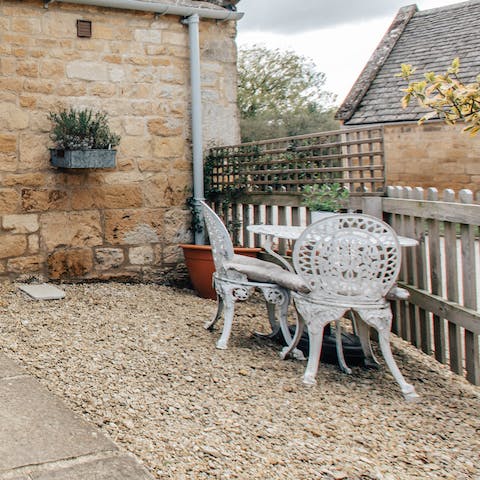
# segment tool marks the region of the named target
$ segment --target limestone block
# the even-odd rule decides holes
[[[181,136],[173,136],[171,137],[157,137],[153,139],[153,154],[159,158],[180,157],[185,154],[185,139]]]
[[[187,186],[182,175],[176,172],[171,174],[159,173],[152,176],[149,180],[144,182],[143,187],[143,192],[145,204],[146,206],[151,207],[172,206],[184,203],[185,193]]]
[[[146,157],[151,156],[152,150],[151,143],[148,138],[136,136],[126,135],[122,137],[122,139],[119,148],[123,155],[133,158]]]
[[[29,116],[27,112],[19,108],[15,105],[10,103],[0,103],[0,129],[5,130],[14,130],[12,131],[21,130],[27,128],[29,124]]]
[[[10,171],[11,172],[16,170],[18,164],[16,151],[17,147],[17,137],[14,135],[4,134],[6,135],[0,135],[0,171],[6,172]]]
[[[165,31],[164,33],[163,42],[165,44],[169,44],[181,46],[185,46],[188,45],[188,35],[184,32]]]
[[[149,265],[153,264],[155,256],[152,246],[149,245],[145,246],[129,247],[129,260],[131,264],[136,265]]]
[[[17,94],[11,92],[1,91],[0,92],[0,103],[16,103],[18,96]]]
[[[25,253],[27,246],[27,240],[25,235],[5,234],[0,236],[1,241],[0,258],[17,257],[22,255]]]
[[[122,63],[122,57],[121,55],[113,54],[108,54],[110,55],[105,55],[102,57],[102,61],[106,63],[111,63],[116,64],[118,65]]]
[[[6,33],[2,35],[2,41],[8,44],[26,46],[32,46],[34,42],[34,38],[29,35],[20,34],[16,33]],[[18,11],[12,15],[14,16],[18,14]]]
[[[150,60],[148,57],[144,56],[128,56],[124,58],[124,62],[127,63],[131,64],[136,65],[146,66],[150,64]]]
[[[135,30],[134,35],[135,40],[139,42],[146,43],[162,44],[162,38],[163,32],[159,30],[149,29],[141,29],[139,28]]]
[[[45,60],[40,63],[40,73],[43,78],[63,78],[65,74],[65,69],[64,62],[59,60],[54,60],[48,59],[50,60]]]
[[[22,208],[23,212],[40,211],[61,210],[65,210],[68,208],[69,202],[67,191],[52,189],[47,189],[37,190],[29,188],[25,188],[21,190]]]
[[[147,83],[137,83],[129,85],[122,85],[122,92],[124,97],[131,99],[148,99],[152,97],[152,88],[151,84]]]
[[[19,103],[22,108],[33,109],[34,109],[37,103],[37,101],[36,97],[28,95],[21,95],[19,98]]]
[[[85,84],[79,81],[74,82],[65,82],[59,85],[57,89],[56,88],[56,93],[61,96],[71,97],[80,96],[84,96],[87,90]]]
[[[145,176],[135,170],[126,172],[124,171],[120,172],[118,171],[110,172],[106,173],[103,180],[105,184],[109,184],[113,185],[134,183],[138,183],[144,180]]]
[[[20,61],[22,62],[17,62],[16,74],[20,76],[29,77],[35,78],[39,76],[39,71],[37,62],[27,61]]]
[[[39,255],[32,255],[28,256],[9,259],[7,262],[7,271],[15,273],[26,273],[37,272],[43,269],[44,263],[44,258]]]
[[[124,261],[124,253],[122,249],[118,248],[97,248],[94,253],[95,265],[97,269],[104,270],[114,269],[120,267]]]
[[[16,17],[14,16],[11,21],[11,27],[13,31],[32,34],[37,34],[41,32],[41,24],[39,18],[34,18]]]
[[[18,163],[16,154],[12,153],[4,153],[0,151],[0,171],[9,172],[7,171],[12,172],[16,170],[18,166]]]
[[[15,74],[17,66],[17,62],[16,58],[4,58],[0,59],[0,65],[1,73],[6,76],[12,76]]]
[[[87,248],[80,248],[76,249],[63,249],[57,250],[48,256],[47,260],[48,276],[52,279],[76,279],[81,278],[92,272],[93,266],[93,257],[91,249]]]
[[[127,210],[108,210],[104,212],[105,222],[105,241],[112,245],[142,245],[150,243],[158,243],[163,233],[163,212],[159,209],[131,209]]]
[[[101,39],[104,40],[111,40],[115,38],[116,36],[116,28],[111,26],[106,25],[99,22],[95,24],[95,38]]]
[[[47,213],[40,216],[40,227],[42,243],[49,251],[60,246],[76,247],[95,246],[102,244],[102,233],[100,213],[96,211],[89,211],[85,212],[63,212]]]
[[[190,211],[182,208],[175,207],[168,209],[165,213],[163,234],[162,238],[164,245],[173,244],[177,245],[183,243],[188,243],[192,240],[191,223],[191,216]]]
[[[26,186],[37,187],[41,186],[45,184],[45,177],[42,173],[38,172],[34,172],[30,173],[12,174],[6,175],[2,178],[2,184],[7,187],[20,186]]]
[[[14,213],[18,212],[19,208],[19,199],[20,201],[19,195],[17,191],[13,189],[0,189],[0,212],[3,214]]]
[[[108,76],[109,80],[115,83],[122,82],[126,80],[126,73],[124,67],[119,65],[108,65],[107,69],[108,73]]]
[[[24,215],[4,215],[2,221],[2,226],[4,230],[8,230],[12,233],[18,233],[22,234],[27,233],[32,233],[37,232],[39,228],[38,215],[32,214],[26,214]]]
[[[49,141],[46,135],[37,135],[30,133],[20,135],[19,144],[19,162],[21,170],[41,170],[49,167],[49,153],[47,147]]]
[[[100,97],[104,98],[108,98],[113,97],[116,93],[116,86],[109,83],[95,83],[88,89],[88,93],[91,95]]]
[[[40,251],[39,235],[35,234],[30,234],[32,235],[28,235],[27,239],[28,245],[28,252],[31,253],[36,253]]]
[[[183,119],[177,117],[167,116],[155,118],[148,120],[148,130],[152,135],[167,136],[177,136],[182,135],[184,126]]]
[[[131,113],[140,116],[148,116],[153,115],[156,111],[156,106],[153,102],[149,101],[139,100],[140,101],[130,102]]]
[[[51,80],[41,79],[29,79],[31,78],[25,80],[23,84],[24,90],[25,92],[47,94],[51,94],[56,90],[56,86],[55,82]]]
[[[143,203],[143,199],[142,190],[140,185],[122,185],[108,185],[88,189],[74,190],[71,194],[71,205],[74,210],[82,210],[96,208],[119,208],[140,207]]]
[[[17,80],[16,78],[7,77],[5,78],[0,78],[0,90],[4,92],[7,91],[11,92],[15,92],[17,93],[23,90],[23,88],[22,83]],[[1,63],[2,73],[4,69],[3,64],[3,58],[2,60],[2,65]],[[0,104],[1,106],[3,102],[1,102]]]
[[[145,127],[146,123],[145,119],[136,117],[127,117],[123,119],[123,123],[124,129],[127,135],[135,136],[146,135],[146,129]]]
[[[17,136],[13,134],[2,134],[4,135],[0,135],[0,151],[4,153],[14,153],[16,152],[17,142]]]
[[[109,80],[108,69],[106,65],[102,63],[98,62],[87,62],[79,60],[67,63],[66,68],[67,77],[71,79],[80,79],[84,80],[106,82]]]

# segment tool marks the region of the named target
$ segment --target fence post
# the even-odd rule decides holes
[[[362,197],[362,212],[365,214],[371,215],[380,219],[383,219],[382,197]]]

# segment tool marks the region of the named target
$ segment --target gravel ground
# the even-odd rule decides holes
[[[413,382],[422,398],[421,403],[409,404],[404,401],[397,385],[383,363],[379,371],[355,367],[353,376],[342,374],[335,365],[321,364],[317,386],[309,388],[302,385],[301,378],[305,364],[296,360],[283,361],[278,357],[279,345],[252,336],[252,330],[268,328],[263,305],[255,300],[239,306],[228,351],[220,351],[214,347],[220,331],[208,332],[201,327],[215,309],[215,302],[198,298],[192,292],[155,285],[97,284],[63,285],[67,295],[65,300],[38,302],[30,300],[13,284],[0,284],[0,334],[2,349],[10,357],[18,360],[50,390],[63,399],[70,408],[98,427],[122,448],[131,452],[159,479],[345,479],[351,480],[436,479],[480,479],[480,390],[399,339],[393,341],[394,355],[407,380]]]

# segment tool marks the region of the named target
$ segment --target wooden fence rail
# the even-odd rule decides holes
[[[401,187],[389,187],[386,198],[382,199],[382,208],[386,219],[398,233],[416,238],[420,246],[404,251],[401,278],[402,283],[410,292],[411,296],[409,304],[397,302],[393,327],[393,331],[428,354],[433,354],[439,362],[449,364],[452,371],[465,375],[472,384],[480,384],[480,352],[479,348],[480,330],[479,298],[480,278],[480,253],[479,242],[480,206],[470,191],[462,190],[456,198],[454,190],[446,189],[440,197],[436,189],[428,189]]]
[[[388,187],[385,196],[351,196],[350,209],[383,217],[399,234],[415,238],[419,241],[418,247],[404,249],[400,282],[411,294],[409,302],[396,302],[393,306],[394,316],[393,331],[429,355],[434,355],[439,362],[448,364],[455,373],[465,376],[473,384],[480,385],[480,315],[478,309],[480,302],[479,294],[480,282],[480,212],[479,195],[475,198],[471,191],[462,190],[457,197],[452,190],[447,190],[441,195],[434,189],[402,187]],[[290,225],[306,225],[310,223],[310,214],[300,203],[298,194],[285,192],[268,194],[245,194],[239,197],[236,202],[218,202],[213,204],[234,233],[234,240],[237,244],[247,246],[261,246],[262,239],[249,233],[246,226],[257,223],[268,223]],[[277,248],[284,254],[291,245],[280,241]]]

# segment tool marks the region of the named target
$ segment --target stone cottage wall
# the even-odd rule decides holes
[[[386,125],[384,131],[384,141],[387,181],[388,185],[435,187],[441,190],[448,188],[459,190],[463,188],[468,188],[474,191],[480,190],[480,136],[472,137],[467,133],[463,133],[460,125],[452,127],[439,122],[428,122],[420,127],[416,123],[408,124]]]
[[[0,1],[0,276],[16,277],[34,276],[57,280],[119,278],[169,280],[182,256],[177,244],[190,241],[189,213],[185,206],[185,199],[191,195],[192,175],[191,155],[188,27],[181,24],[180,17],[52,2],[46,9],[43,1]],[[236,104],[236,55],[234,22],[200,21],[205,145],[237,143],[239,138]],[[66,171],[51,167],[49,161],[49,111],[70,106],[98,109],[108,113],[113,131],[121,135],[116,168],[107,170]],[[76,38],[77,19],[92,20],[93,38]]]

